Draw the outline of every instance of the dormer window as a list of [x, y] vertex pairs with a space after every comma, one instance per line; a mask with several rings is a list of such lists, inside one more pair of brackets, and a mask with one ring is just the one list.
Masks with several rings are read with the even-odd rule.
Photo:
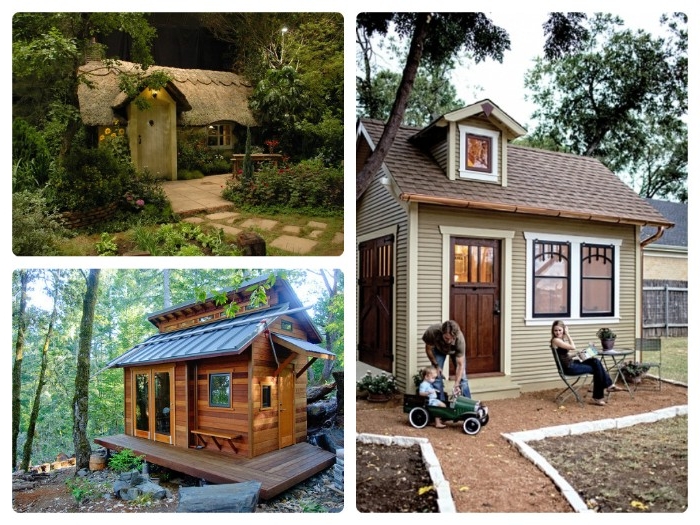
[[494, 182], [498, 181], [498, 172], [499, 132], [486, 129], [463, 125], [459, 125], [460, 137], [460, 178]]

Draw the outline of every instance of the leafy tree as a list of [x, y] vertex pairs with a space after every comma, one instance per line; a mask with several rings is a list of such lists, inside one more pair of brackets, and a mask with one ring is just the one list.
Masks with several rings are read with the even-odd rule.
[[77, 365], [75, 380], [75, 392], [72, 405], [73, 423], [73, 438], [76, 460], [76, 470], [88, 467], [91, 450], [91, 446], [87, 437], [88, 419], [89, 396], [90, 358], [94, 317], [98, 291], [100, 270], [92, 269], [86, 277], [87, 288], [84, 294], [82, 316], [80, 324]]
[[24, 346], [27, 321], [26, 317], [27, 297], [27, 289], [31, 276], [29, 270], [20, 270], [17, 276], [19, 280], [19, 300], [18, 309], [16, 314], [17, 324], [17, 332], [15, 344], [15, 353], [12, 371], [12, 468], [14, 471], [17, 460], [17, 441], [20, 427], [21, 407], [21, 403], [20, 399], [22, 382], [21, 378], [24, 355]]
[[[308, 270], [321, 277], [324, 287], [321, 297], [316, 306], [315, 322], [321, 329], [325, 338], [325, 348], [336, 355], [336, 360], [323, 360], [320, 372], [320, 383], [328, 381], [334, 368], [343, 368], [344, 350], [344, 276], [342, 270], [336, 269], [331, 271], [322, 269], [317, 271]], [[316, 373], [319, 367], [314, 367]]]
[[367, 159], [357, 175], [356, 198], [359, 198], [381, 165], [394, 140], [402, 121], [421, 61], [424, 57], [427, 62], [435, 64], [443, 63], [460, 51], [471, 53], [477, 63], [489, 57], [502, 61], [503, 52], [510, 48], [510, 40], [505, 30], [493, 24], [484, 13], [360, 13], [357, 18], [357, 24], [371, 38], [374, 34], [387, 35], [391, 24], [400, 38], [411, 38], [401, 81], [385, 128], [377, 146]]
[[624, 177], [645, 197], [669, 196], [684, 200], [688, 197], [684, 183], [687, 175], [687, 131], [685, 120], [687, 113], [687, 17], [680, 15], [661, 19], [671, 32], [669, 37], [655, 37], [642, 30], [622, 29], [622, 19], [605, 13], [585, 19], [588, 27], [575, 32], [578, 44], [548, 58], [540, 58], [527, 74], [526, 83], [538, 108], [532, 117], [538, 122], [531, 139], [544, 144], [549, 143], [577, 154], [598, 157], [612, 170]]

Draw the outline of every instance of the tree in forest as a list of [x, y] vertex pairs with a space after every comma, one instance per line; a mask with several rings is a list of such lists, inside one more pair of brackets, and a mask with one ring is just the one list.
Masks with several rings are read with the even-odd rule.
[[335, 367], [342, 368], [344, 337], [344, 278], [343, 273], [340, 269], [328, 270], [321, 269], [317, 271], [309, 270], [310, 272], [320, 275], [325, 289], [322, 297], [315, 307], [316, 313], [315, 321], [322, 329], [325, 340], [325, 348], [336, 355], [336, 360], [323, 360], [323, 366], [320, 377], [320, 383], [328, 381]]
[[89, 396], [90, 360], [93, 326], [99, 283], [100, 269], [91, 269], [86, 278], [87, 286], [83, 300], [82, 318], [80, 323], [78, 349], [77, 366], [75, 380], [75, 391], [72, 405], [73, 421], [73, 438], [76, 460], [76, 471], [89, 466], [89, 460], [91, 452], [91, 446], [87, 437]]
[[662, 17], [661, 22], [669, 31], [666, 37], [656, 37], [643, 30], [625, 29], [619, 17], [607, 14], [597, 14], [567, 25], [577, 44], [536, 60], [535, 65], [526, 75], [526, 85], [537, 108], [533, 116], [538, 125], [527, 140], [540, 145], [552, 145], [556, 148], [581, 155], [597, 157], [644, 197], [670, 197], [683, 201], [687, 200], [687, 114], [688, 104], [687, 17], [682, 14]]
[[16, 313], [17, 325], [17, 332], [15, 344], [15, 353], [12, 374], [12, 468], [13, 472], [17, 463], [17, 442], [20, 428], [21, 410], [21, 392], [22, 366], [24, 355], [24, 344], [27, 321], [26, 317], [27, 295], [27, 288], [31, 278], [30, 270], [23, 269], [18, 271], [19, 285], [19, 305]]
[[23, 455], [20, 467], [20, 470], [28, 471], [30, 465], [35, 433], [41, 404], [41, 398], [46, 382], [46, 376], [48, 365], [49, 348], [52, 338], [58, 310], [58, 300], [60, 292], [60, 285], [61, 277], [60, 273], [53, 273], [54, 283], [52, 295], [53, 305], [41, 353], [41, 363], [27, 430], [27, 437], [23, 449]]
[[433, 64], [440, 64], [453, 57], [460, 51], [471, 54], [476, 63], [490, 57], [502, 62], [504, 50], [510, 49], [510, 40], [505, 30], [493, 24], [484, 13], [467, 12], [465, 13], [360, 13], [357, 18], [357, 24], [370, 39], [374, 34], [387, 35], [391, 25], [400, 38], [411, 38], [400, 84], [388, 119], [379, 142], [357, 174], [356, 189], [356, 198], [360, 197], [381, 165], [395, 138], [402, 121], [422, 58]]

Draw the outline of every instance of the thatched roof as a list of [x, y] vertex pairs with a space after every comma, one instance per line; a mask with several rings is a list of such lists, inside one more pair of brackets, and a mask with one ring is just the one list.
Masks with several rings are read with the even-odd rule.
[[[219, 121], [233, 121], [245, 126], [255, 126], [255, 121], [248, 106], [248, 100], [253, 88], [243, 77], [231, 72], [214, 71], [153, 66], [148, 71], [165, 71], [171, 79], [166, 89], [177, 104], [177, 123], [182, 126], [202, 126]], [[119, 87], [119, 71], [126, 73], [139, 71], [137, 64], [121, 61], [118, 66], [106, 67], [103, 62], [90, 62], [80, 68], [80, 72], [94, 86], [91, 88], [81, 82], [78, 93], [81, 115], [84, 124], [92, 126], [103, 125], [112, 125], [116, 119], [124, 123], [126, 113], [122, 110], [130, 101]]]

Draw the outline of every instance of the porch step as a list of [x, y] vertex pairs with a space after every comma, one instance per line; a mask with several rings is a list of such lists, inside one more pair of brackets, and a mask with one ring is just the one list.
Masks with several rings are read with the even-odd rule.
[[515, 398], [519, 397], [521, 393], [521, 389], [519, 385], [513, 382], [510, 376], [500, 376], [478, 377], [469, 376], [468, 380], [472, 398], [485, 401], [496, 399]]

